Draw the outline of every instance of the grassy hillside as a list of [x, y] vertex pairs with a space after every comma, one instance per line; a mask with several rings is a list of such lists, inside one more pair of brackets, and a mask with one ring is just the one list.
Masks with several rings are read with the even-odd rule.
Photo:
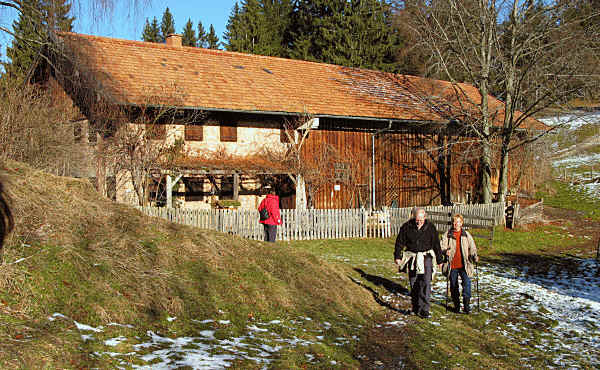
[[[0, 278], [0, 368], [47, 368], [111, 367], [124, 360], [110, 355], [97, 355], [103, 344], [81, 333], [82, 323], [92, 327], [111, 327], [111, 335], [120, 335], [124, 330], [133, 331], [134, 338], [150, 331], [173, 337], [197, 335], [200, 320], [212, 319], [213, 327], [233, 334], [242, 333], [249, 323], [306, 316], [317, 322], [328, 322], [342, 315], [356, 326], [362, 324], [375, 308], [371, 295], [348, 278], [348, 269], [324, 262], [313, 255], [283, 244], [269, 245], [215, 232], [175, 225], [145, 216], [133, 209], [101, 199], [86, 180], [58, 177], [34, 170], [21, 163], [10, 162], [0, 165], [16, 219], [16, 228], [5, 245]], [[303, 351], [316, 358], [334, 358], [337, 364], [352, 363], [348, 349], [341, 346], [308, 346]], [[295, 363], [294, 353], [282, 351], [277, 361], [284, 367]], [[342, 326], [325, 330], [324, 335], [334, 337], [351, 335]], [[300, 339], [306, 337], [306, 327], [284, 329]], [[258, 367], [255, 362], [241, 360], [238, 367]], [[120, 343], [121, 351], [128, 351], [127, 343]], [[102, 335], [89, 329], [97, 338]]]

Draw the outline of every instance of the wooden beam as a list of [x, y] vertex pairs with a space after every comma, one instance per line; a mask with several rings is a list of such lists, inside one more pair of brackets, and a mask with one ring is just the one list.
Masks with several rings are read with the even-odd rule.
[[172, 201], [173, 181], [171, 175], [166, 175], [166, 195], [167, 199], [166, 202], [166, 207], [168, 208], [172, 208], [173, 206]]
[[240, 178], [238, 173], [234, 173], [233, 178], [233, 200], [237, 201], [240, 199], [239, 198]]

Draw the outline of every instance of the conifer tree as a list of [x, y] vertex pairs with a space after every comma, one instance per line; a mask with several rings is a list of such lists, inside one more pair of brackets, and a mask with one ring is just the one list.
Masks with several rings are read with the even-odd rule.
[[396, 30], [392, 28], [390, 6], [383, 0], [296, 0], [291, 23], [288, 29], [287, 39], [291, 49], [289, 55], [293, 58], [317, 61], [355, 67], [392, 71], [396, 71], [398, 68], [395, 57], [400, 45]]
[[242, 51], [240, 45], [242, 36], [241, 27], [241, 11], [239, 7], [237, 0], [233, 7], [226, 26], [226, 30], [224, 34], [225, 45], [225, 49], [229, 51]]
[[39, 55], [39, 51], [46, 41], [49, 30], [54, 30], [71, 31], [73, 22], [75, 18], [68, 16], [71, 6], [66, 0], [23, 0], [21, 7], [22, 11], [17, 20], [13, 22], [13, 30], [14, 38], [10, 47], [7, 47], [6, 53], [9, 63], [4, 63], [6, 73], [19, 79], [28, 78], [34, 68]]
[[197, 28], [198, 32], [197, 41], [197, 46], [201, 48], [206, 48], [207, 46], [207, 36], [208, 36], [203, 26], [201, 21], [199, 21], [198, 24]]
[[207, 47], [210, 49], [218, 49], [219, 47], [219, 39], [212, 24], [210, 26], [208, 36], [207, 34], [206, 39]]
[[197, 45], [197, 40], [198, 42], [196, 35], [191, 19], [188, 19], [188, 21], [185, 26], [182, 35], [182, 45], [185, 46], [196, 47]]
[[142, 40], [147, 42], [151, 42], [160, 43], [161, 41], [161, 37], [159, 25], [156, 17], [154, 17], [150, 23], [146, 18], [146, 23], [142, 35]]
[[161, 34], [161, 42], [165, 42], [166, 38], [169, 34], [171, 34], [175, 33], [175, 22], [173, 17], [168, 7], [167, 7], [164, 13], [163, 12], [162, 21], [160, 26]]
[[236, 3], [229, 18], [225, 35], [227, 50], [246, 52], [256, 54], [275, 56], [284, 56], [288, 53], [283, 36], [289, 24], [290, 16], [293, 7], [290, 0], [242, 0], [241, 7]]

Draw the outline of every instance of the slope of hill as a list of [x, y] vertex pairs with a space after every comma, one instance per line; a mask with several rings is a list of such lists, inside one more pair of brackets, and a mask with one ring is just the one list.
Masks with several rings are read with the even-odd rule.
[[[350, 337], [376, 308], [370, 294], [348, 278], [348, 272], [284, 243], [269, 245], [215, 232], [190, 228], [147, 217], [132, 208], [102, 199], [87, 181], [50, 175], [16, 162], [8, 162], [0, 165], [14, 211], [16, 227], [6, 242], [0, 271], [0, 368], [72, 368], [141, 365], [157, 363], [150, 347], [169, 344], [172, 352], [174, 339], [203, 335], [215, 342], [223, 331], [238, 337], [246, 335], [261, 323], [269, 323], [286, 344], [293, 340], [309, 342], [308, 331], [319, 329], [322, 337], [318, 344], [306, 344], [306, 355], [340, 363], [353, 361], [344, 347], [352, 344], [335, 338]], [[242, 355], [205, 354], [202, 358], [216, 359], [213, 364], [256, 367], [265, 362], [261, 354], [268, 353], [278, 362], [293, 364], [295, 354], [286, 350], [284, 345], [271, 352], [258, 344], [254, 353], [246, 352]], [[349, 324], [345, 326], [331, 325], [342, 316]], [[114, 345], [122, 355], [111, 354], [105, 347]], [[306, 322], [301, 325], [283, 325], [299, 318]], [[173, 351], [177, 362], [184, 355]]]
[[600, 112], [574, 112], [571, 114], [547, 118], [541, 120], [550, 125], [559, 126], [554, 134], [549, 137], [552, 153], [552, 164], [556, 172], [557, 177], [569, 182], [574, 190], [579, 191], [593, 197], [600, 198]]

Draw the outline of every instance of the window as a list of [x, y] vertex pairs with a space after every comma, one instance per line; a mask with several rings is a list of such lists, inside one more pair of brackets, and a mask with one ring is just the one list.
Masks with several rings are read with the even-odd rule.
[[222, 124], [220, 127], [220, 141], [223, 142], [237, 142], [237, 126], [234, 122], [234, 124]]
[[233, 176], [224, 176], [221, 180], [221, 187], [219, 195], [219, 199], [222, 200], [234, 200], [234, 181]]
[[203, 141], [203, 126], [199, 124], [187, 124], [189, 125], [185, 125], [185, 141]]
[[166, 138], [166, 125], [158, 124], [146, 124], [147, 136], [149, 139], [154, 140], [162, 140]]

